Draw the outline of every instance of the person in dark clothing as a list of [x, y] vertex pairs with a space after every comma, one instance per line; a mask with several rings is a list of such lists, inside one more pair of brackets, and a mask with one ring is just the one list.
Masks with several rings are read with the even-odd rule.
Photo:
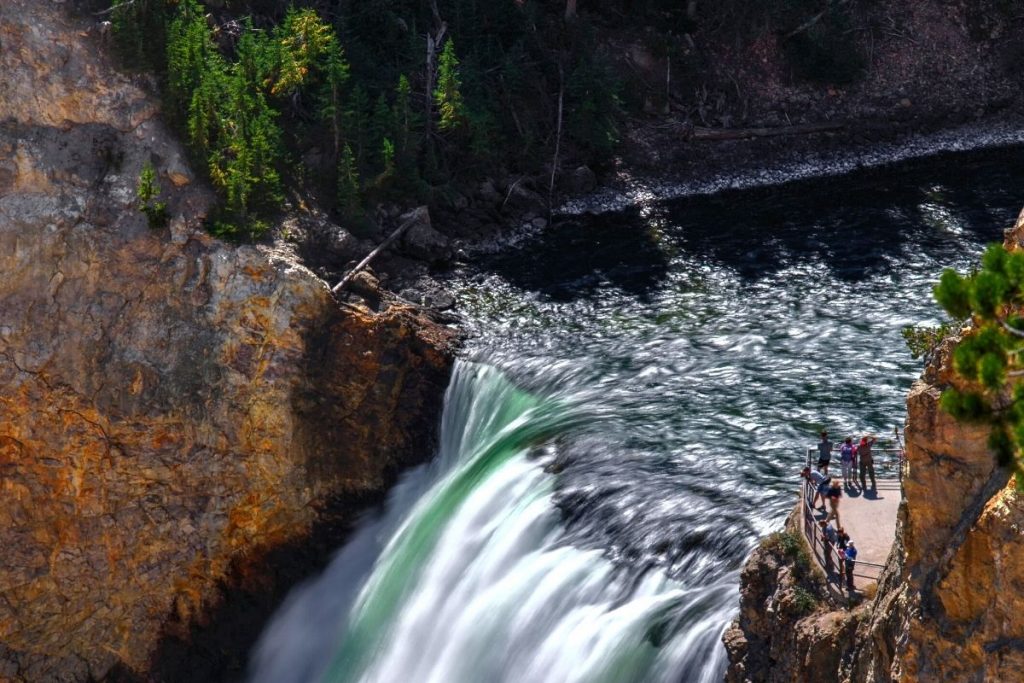
[[844, 559], [847, 587], [850, 592], [855, 591], [854, 578], [854, 570], [857, 554], [857, 550], [852, 540], [848, 542], [844, 551]]
[[832, 448], [832, 444], [829, 440], [827, 431], [823, 430], [820, 435], [821, 439], [818, 444], [818, 457], [817, 466], [819, 471], [828, 477], [828, 471]]
[[866, 474], [870, 475], [872, 486], [872, 490], [876, 490], [876, 484], [871, 447], [878, 440], [874, 437], [863, 436], [857, 448], [857, 454], [859, 462], [859, 477], [862, 491], [866, 488]]
[[835, 569], [835, 545], [837, 541], [837, 533], [834, 527], [823, 519], [819, 523], [822, 534], [822, 538], [825, 566], [826, 572], [830, 577]]
[[838, 479], [832, 479], [830, 487], [827, 493], [827, 497], [830, 507], [829, 513], [826, 517], [826, 522], [835, 519], [837, 525], [840, 524], [839, 512], [838, 511], [840, 501], [842, 494], [842, 489]]

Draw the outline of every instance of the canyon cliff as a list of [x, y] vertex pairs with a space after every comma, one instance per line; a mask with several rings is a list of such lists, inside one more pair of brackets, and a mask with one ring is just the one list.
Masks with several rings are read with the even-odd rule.
[[[756, 551], [742, 573], [740, 616], [723, 637], [731, 660], [726, 681], [841, 681], [851, 683], [891, 681], [1020, 681], [1024, 664], [1024, 616], [1019, 598], [1024, 587], [1024, 500], [1007, 469], [998, 466], [987, 444], [989, 427], [958, 422], [938, 407], [942, 390], [957, 383], [950, 366], [955, 339], [946, 340], [907, 397], [906, 468], [895, 542], [874, 595], [855, 607], [841, 606], [823, 599], [809, 615], [789, 608], [797, 589], [791, 567], [765, 544]], [[1024, 249], [1024, 212], [1004, 239], [1009, 249]], [[795, 511], [789, 527], [799, 534]]]
[[[384, 305], [379, 312], [335, 302], [326, 285], [283, 249], [227, 244], [205, 235], [200, 224], [213, 199], [192, 172], [180, 146], [167, 131], [142, 76], [129, 77], [108, 63], [100, 22], [72, 18], [59, 3], [8, 0], [0, 8], [0, 310], [0, 544], [0, 681], [37, 681], [148, 677], [160, 645], [208, 621], [225, 591], [244, 584], [271, 591], [279, 568], [267, 559], [278, 549], [300, 545], [326, 520], [381, 492], [400, 468], [429, 456], [451, 363], [455, 335], [407, 305]], [[145, 163], [153, 164], [169, 210], [168, 226], [152, 229], [136, 204], [135, 185]]]

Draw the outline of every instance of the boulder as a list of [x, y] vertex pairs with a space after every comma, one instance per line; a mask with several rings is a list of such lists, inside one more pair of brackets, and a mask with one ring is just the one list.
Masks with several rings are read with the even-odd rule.
[[523, 182], [512, 182], [508, 193], [508, 197], [503, 206], [503, 210], [514, 215], [529, 213], [540, 214], [547, 213], [548, 204], [545, 198], [538, 193], [526, 187]]
[[426, 206], [421, 206], [399, 218], [403, 222], [411, 218], [415, 221], [403, 234], [401, 239], [402, 249], [406, 254], [414, 258], [430, 261], [448, 258], [450, 254], [449, 238], [433, 228], [429, 212]]

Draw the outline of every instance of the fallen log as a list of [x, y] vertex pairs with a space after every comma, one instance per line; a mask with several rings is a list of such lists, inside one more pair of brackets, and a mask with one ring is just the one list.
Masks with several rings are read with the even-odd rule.
[[397, 228], [379, 245], [373, 250], [338, 282], [335, 286], [331, 288], [332, 293], [337, 294], [343, 290], [359, 272], [369, 265], [371, 261], [392, 244], [407, 229], [417, 220], [418, 215], [414, 213], [414, 215], [406, 220]]
[[733, 128], [716, 128], [694, 127], [689, 137], [694, 140], [720, 141], [767, 137], [812, 134], [842, 130], [847, 127], [847, 123], [837, 122], [826, 122], [773, 127]]

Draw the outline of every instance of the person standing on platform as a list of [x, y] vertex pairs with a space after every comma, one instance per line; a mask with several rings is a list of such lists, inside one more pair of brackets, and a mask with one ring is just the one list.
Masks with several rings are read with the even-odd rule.
[[828, 438], [828, 432], [824, 430], [820, 433], [821, 439], [818, 444], [818, 458], [817, 465], [819, 472], [827, 476], [830, 462], [832, 447], [832, 443]]
[[840, 461], [842, 472], [844, 486], [852, 486], [855, 482], [853, 471], [856, 450], [852, 442], [852, 437], [847, 437], [840, 449]]
[[857, 550], [853, 541], [849, 540], [844, 551], [844, 559], [847, 587], [850, 592], [855, 591], [854, 578], [854, 570], [857, 554]]
[[835, 548], [838, 541], [838, 535], [834, 527], [829, 523], [823, 520], [819, 522], [822, 533], [825, 565], [825, 569], [828, 576], [831, 576], [835, 569]]
[[835, 518], [837, 526], [841, 524], [838, 511], [839, 507], [840, 499], [842, 495], [842, 489], [839, 483], [838, 479], [832, 479], [827, 495], [830, 507], [830, 510], [824, 521], [830, 521]]
[[862, 436], [859, 444], [857, 450], [860, 472], [859, 476], [862, 490], [866, 489], [866, 474], [870, 475], [872, 490], [876, 490], [876, 484], [875, 473], [873, 465], [873, 456], [871, 448], [873, 444], [878, 440], [874, 437]]

